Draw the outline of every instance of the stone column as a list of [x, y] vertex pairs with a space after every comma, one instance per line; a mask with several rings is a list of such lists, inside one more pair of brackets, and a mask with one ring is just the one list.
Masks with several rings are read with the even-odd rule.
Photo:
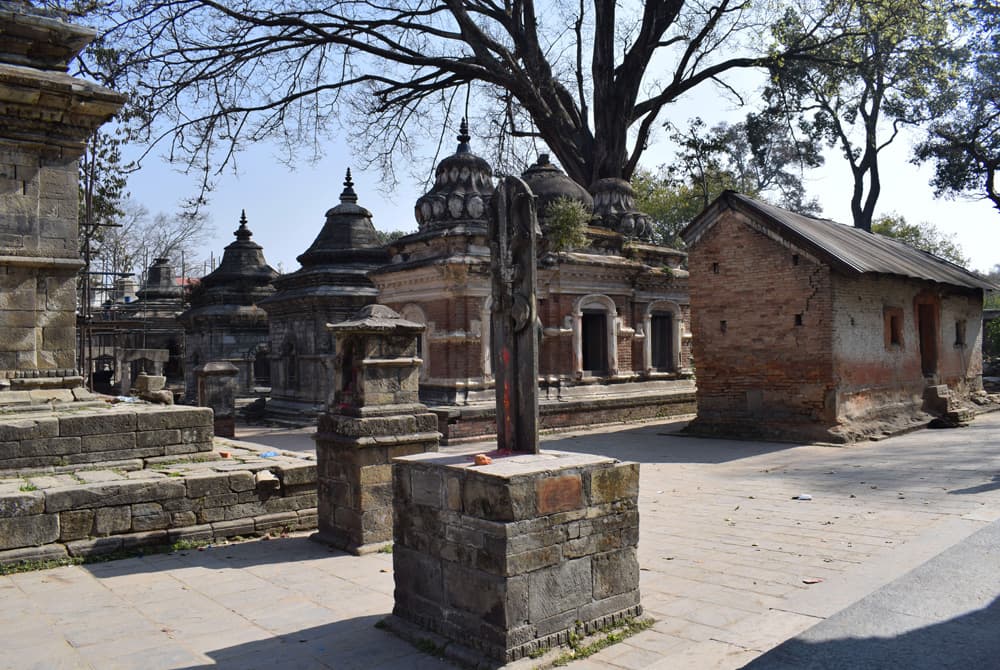
[[[115, 92], [66, 74], [67, 64], [95, 37], [95, 32], [35, 13], [42, 11], [18, 3], [0, 2], [0, 215], [0, 320], [5, 334], [0, 340], [0, 404], [32, 402], [32, 393], [83, 387], [76, 365], [76, 284], [78, 271], [83, 265], [79, 258], [77, 162], [91, 133], [117, 111], [125, 98]], [[74, 399], [67, 389], [65, 399]]]
[[229, 362], [213, 361], [197, 367], [195, 371], [198, 389], [197, 393], [199, 406], [212, 408], [214, 415], [214, 434], [221, 437], [235, 437], [235, 400], [237, 385], [238, 369]]
[[336, 348], [335, 390], [326, 412], [320, 415], [316, 436], [318, 481], [318, 531], [312, 538], [357, 554], [373, 552], [391, 541], [393, 524], [392, 461], [395, 457], [437, 451], [440, 435], [436, 430], [437, 418], [418, 399], [420, 360], [417, 356], [417, 339], [425, 326], [403, 319], [387, 306], [371, 305], [359, 311], [351, 320], [328, 326], [335, 334]]

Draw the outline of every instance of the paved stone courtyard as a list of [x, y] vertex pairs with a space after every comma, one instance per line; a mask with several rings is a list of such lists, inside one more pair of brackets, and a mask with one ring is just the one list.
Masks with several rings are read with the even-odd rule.
[[[569, 667], [578, 668], [736, 668], [911, 570], [1000, 517], [1000, 414], [991, 414], [962, 429], [921, 432], [846, 448], [707, 440], [676, 436], [679, 422], [602, 429], [545, 437], [544, 448], [598, 453], [641, 462], [639, 559], [644, 606], [657, 621], [651, 629]], [[384, 552], [355, 558], [297, 536], [0, 577], [0, 668], [145, 668], [443, 668], [448, 666], [373, 626], [392, 609], [392, 557]], [[246, 439], [281, 440], [280, 448], [312, 449], [307, 433], [267, 430]], [[813, 500], [794, 500], [803, 493]]]

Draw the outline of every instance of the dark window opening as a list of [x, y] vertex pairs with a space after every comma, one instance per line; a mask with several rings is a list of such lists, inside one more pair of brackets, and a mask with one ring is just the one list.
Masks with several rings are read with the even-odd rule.
[[798, 266], [799, 264], [799, 255], [797, 254], [793, 254], [792, 257], [792, 262], [793, 266]]
[[719, 274], [720, 271], [718, 262], [713, 262], [712, 265], [712, 272], [715, 274]]
[[660, 371], [674, 371], [673, 350], [673, 315], [669, 313], [652, 313], [650, 322], [651, 350], [651, 367]]
[[801, 313], [797, 313], [794, 317], [794, 322], [796, 326], [802, 326], [803, 324], [803, 314]]
[[605, 374], [608, 369], [607, 313], [601, 311], [584, 311], [582, 315], [582, 370], [595, 374]]
[[955, 325], [955, 340], [954, 344], [957, 346], [964, 346], [966, 343], [966, 320], [956, 320]]
[[727, 321], [725, 320], [721, 320], [720, 323], [720, 330], [723, 334], [727, 332]]
[[270, 386], [270, 363], [267, 351], [258, 351], [253, 361], [253, 374], [254, 384], [258, 386]]
[[898, 346], [902, 344], [902, 318], [897, 315], [892, 315], [890, 318], [890, 344]]

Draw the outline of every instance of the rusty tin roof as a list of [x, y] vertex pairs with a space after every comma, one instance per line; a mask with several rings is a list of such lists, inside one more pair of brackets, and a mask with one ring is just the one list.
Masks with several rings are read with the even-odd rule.
[[990, 290], [1000, 290], [1000, 286], [977, 274], [950, 262], [896, 240], [833, 221], [795, 213], [748, 197], [732, 191], [725, 191], [702, 212], [680, 234], [689, 246], [694, 246], [704, 233], [713, 226], [722, 212], [728, 209], [740, 212], [763, 225], [767, 230], [790, 244], [810, 253], [845, 274], [882, 274], [914, 278], [963, 287]]

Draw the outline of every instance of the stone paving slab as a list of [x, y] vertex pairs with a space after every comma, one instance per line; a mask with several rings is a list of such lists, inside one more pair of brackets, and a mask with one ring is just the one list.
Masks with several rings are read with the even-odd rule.
[[[569, 667], [584, 670], [630, 668], [737, 668], [874, 592], [1000, 518], [1000, 414], [981, 416], [967, 428], [917, 433], [845, 448], [710, 440], [677, 436], [680, 423], [656, 423], [547, 437], [543, 447], [642, 462], [640, 489], [641, 536], [639, 547], [643, 604], [657, 622], [648, 630]], [[298, 536], [0, 577], [0, 668], [198, 668], [450, 668], [373, 625], [392, 610], [392, 556], [379, 553], [354, 558]], [[281, 449], [309, 451], [314, 445], [303, 430], [297, 443], [286, 439]], [[813, 500], [792, 500], [804, 492]]]

